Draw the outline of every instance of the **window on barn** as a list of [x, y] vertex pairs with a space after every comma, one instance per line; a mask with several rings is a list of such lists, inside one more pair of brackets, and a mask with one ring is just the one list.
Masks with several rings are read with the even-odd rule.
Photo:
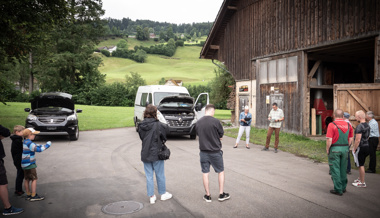
[[298, 57], [296, 56], [291, 56], [293, 57], [281, 58], [282, 59], [271, 60], [259, 61], [259, 77], [258, 79], [260, 84], [277, 83], [292, 82], [296, 82], [298, 77], [297, 76], [297, 63]]

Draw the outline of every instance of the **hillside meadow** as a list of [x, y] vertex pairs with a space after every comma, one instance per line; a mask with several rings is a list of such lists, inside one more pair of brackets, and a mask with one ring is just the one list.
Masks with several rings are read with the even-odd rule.
[[[90, 130], [107, 129], [125, 127], [133, 127], [134, 125], [133, 119], [134, 113], [134, 107], [114, 107], [100, 106], [80, 105], [76, 105], [75, 108], [84, 110], [83, 112], [78, 114], [80, 130]], [[0, 103], [0, 124], [12, 130], [15, 125], [25, 125], [25, 120], [28, 114], [27, 112], [24, 112], [24, 108], [30, 108], [30, 103], [8, 102], [7, 105]], [[231, 115], [230, 110], [216, 110], [215, 117], [219, 119], [230, 119]]]
[[[211, 60], [199, 59], [201, 47], [197, 46], [185, 46], [183, 47], [178, 47], [174, 56], [172, 57], [168, 57], [161, 55], [154, 55], [148, 54], [147, 58], [145, 63], [138, 63], [129, 59], [110, 57], [106, 57], [101, 54], [96, 54], [102, 58], [103, 62], [102, 66], [99, 69], [101, 73], [106, 74], [106, 83], [121, 82], [125, 82], [125, 76], [131, 72], [137, 72], [146, 80], [147, 84], [158, 84], [158, 82], [161, 78], [181, 80], [186, 84], [196, 85], [201, 84], [205, 85], [215, 77], [214, 70], [216, 66], [212, 64]], [[152, 40], [146, 41], [139, 41], [133, 38], [128, 38], [128, 45], [131, 50], [137, 45], [140, 46], [140, 45], [148, 47], [158, 43]], [[98, 47], [114, 45], [121, 39], [117, 38], [101, 42]]]

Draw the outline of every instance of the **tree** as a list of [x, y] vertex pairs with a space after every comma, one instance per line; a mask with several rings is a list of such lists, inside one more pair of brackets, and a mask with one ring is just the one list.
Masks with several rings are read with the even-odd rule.
[[147, 53], [143, 50], [142, 49], [138, 49], [135, 54], [134, 56], [134, 60], [141, 63], [145, 62], [146, 56], [147, 58]]
[[210, 98], [212, 103], [216, 105], [216, 107], [222, 109], [226, 109], [227, 105], [227, 101], [229, 97], [231, 90], [229, 87], [235, 84], [235, 81], [231, 74], [220, 68], [218, 68], [214, 70], [215, 74], [215, 78], [210, 82], [211, 90]]
[[144, 40], [149, 40], [150, 36], [149, 29], [150, 28], [146, 27], [143, 29], [143, 32]]
[[136, 39], [139, 40], [145, 40], [144, 35], [143, 28], [142, 30], [141, 26], [137, 26], [136, 29]]
[[166, 36], [167, 35], [163, 32], [165, 31], [160, 31], [159, 36], [160, 41], [163, 40], [165, 40]]
[[166, 82], [165, 78], [163, 77], [159, 80], [158, 84], [160, 85], [164, 85]]
[[168, 41], [170, 39], [174, 39], [175, 37], [175, 35], [174, 35], [172, 26], [169, 26], [166, 31], [166, 41]]
[[126, 86], [128, 91], [127, 94], [127, 98], [132, 99], [136, 98], [135, 97], [139, 86], [143, 86], [146, 85], [146, 81], [141, 77], [141, 75], [136, 72], [130, 72], [130, 75], [126, 75]]
[[126, 40], [122, 39], [117, 43], [117, 48], [124, 49], [128, 49], [128, 44]]

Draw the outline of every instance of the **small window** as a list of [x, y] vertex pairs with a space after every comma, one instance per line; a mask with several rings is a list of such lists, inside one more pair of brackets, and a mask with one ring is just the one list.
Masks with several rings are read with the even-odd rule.
[[152, 101], [152, 93], [149, 93], [149, 104], [150, 104], [154, 103]]
[[140, 105], [146, 107], [144, 106], [148, 106], [146, 104], [148, 93], [142, 93], [140, 104]]

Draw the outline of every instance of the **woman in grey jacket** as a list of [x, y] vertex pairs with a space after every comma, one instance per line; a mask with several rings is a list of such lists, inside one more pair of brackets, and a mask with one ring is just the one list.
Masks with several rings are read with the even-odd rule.
[[151, 104], [146, 107], [144, 114], [144, 120], [139, 124], [138, 128], [139, 136], [142, 141], [141, 160], [144, 164], [144, 168], [146, 177], [147, 185], [147, 193], [150, 198], [150, 203], [154, 204], [156, 200], [156, 197], [154, 193], [154, 173], [156, 174], [156, 178], [158, 190], [158, 192], [161, 196], [161, 200], [167, 200], [172, 198], [172, 194], [166, 191], [166, 185], [164, 169], [164, 160], [159, 160], [158, 156], [158, 152], [166, 140], [166, 133], [165, 126], [158, 121], [157, 116], [157, 108]]

